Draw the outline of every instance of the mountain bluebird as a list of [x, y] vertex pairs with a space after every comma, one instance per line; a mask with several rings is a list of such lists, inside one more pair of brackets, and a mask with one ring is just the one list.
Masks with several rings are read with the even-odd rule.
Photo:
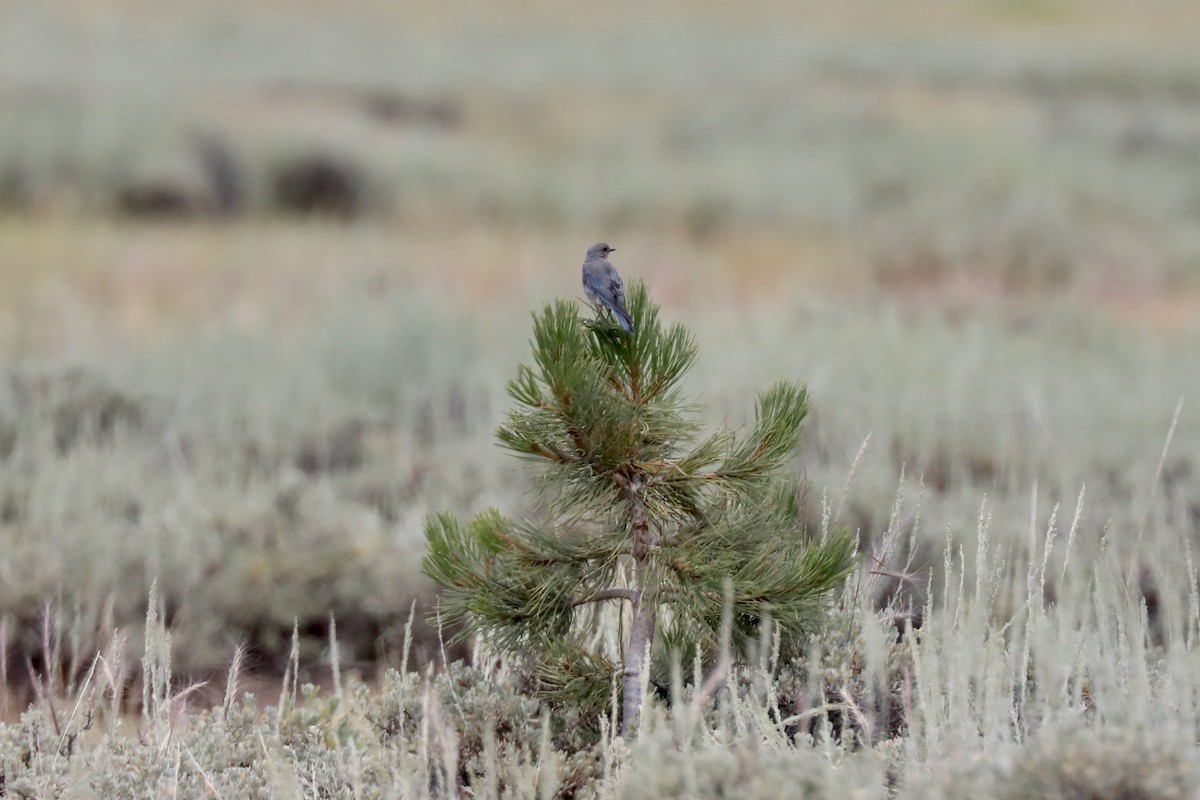
[[612, 312], [621, 328], [627, 333], [633, 334], [634, 330], [632, 321], [626, 308], [623, 282], [615, 269], [607, 259], [607, 255], [616, 250], [604, 243], [598, 243], [589, 247], [582, 269], [582, 283], [588, 299], [596, 306], [606, 308]]

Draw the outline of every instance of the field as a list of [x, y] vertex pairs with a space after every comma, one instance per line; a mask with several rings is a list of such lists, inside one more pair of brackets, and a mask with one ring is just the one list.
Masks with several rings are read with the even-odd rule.
[[[15, 3], [0, 9], [0, 663], [0, 795], [35, 797], [569, 797], [1200, 797], [1200, 587], [1200, 130], [1200, 12], [1189, 3], [1044, 0], [919, 4], [619, 3], [571, 11], [526, 0], [504, 5], [211, 3], [195, 6], [116, 2]], [[529, 475], [492, 438], [509, 404], [504, 384], [529, 357], [530, 314], [555, 297], [580, 297], [578, 263], [596, 240], [615, 245], [614, 264], [697, 336], [701, 355], [685, 386], [709, 425], [747, 423], [757, 389], [779, 378], [807, 382], [814, 405], [794, 467], [808, 478], [811, 527], [844, 526], [858, 535], [862, 563], [801, 660], [777, 664], [766, 642], [759, 665], [731, 674], [713, 706], [683, 680], [653, 701], [636, 739], [565, 729], [530, 697], [513, 666], [445, 642], [420, 565], [427, 513], [527, 510]]]

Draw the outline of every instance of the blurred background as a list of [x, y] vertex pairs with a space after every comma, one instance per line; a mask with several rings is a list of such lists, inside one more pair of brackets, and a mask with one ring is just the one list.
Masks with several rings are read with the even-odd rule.
[[[136, 641], [152, 583], [171, 631], [175, 671], [199, 677], [224, 670], [240, 643], [253, 670], [280, 672], [296, 625], [306, 666], [319, 681], [333, 614], [344, 664], [369, 672], [397, 661], [413, 599], [420, 622], [433, 606], [419, 567], [427, 512], [520, 511], [530, 500], [522, 467], [492, 444], [507, 404], [503, 384], [528, 353], [529, 313], [551, 297], [578, 297], [583, 250], [603, 239], [626, 280], [645, 280], [666, 316], [695, 330], [702, 353], [688, 385], [711, 424], [745, 422], [757, 388], [780, 377], [808, 382], [814, 408], [797, 464], [810, 479], [814, 525], [826, 513], [873, 545], [888, 530], [901, 531], [915, 568], [939, 566], [946, 538], [973, 540], [981, 517], [1021, 564], [1025, 546], [1077, 518], [1076, 555], [1143, 541], [1146, 554], [1175, 561], [1200, 533], [1200, 6], [1183, 0], [968, 0], [964, 2], [611, 2], [576, 8], [529, 0], [508, 3], [22, 1], [0, 5], [0, 657], [10, 693], [28, 668], [71, 672], [119, 627]], [[437, 636], [420, 629], [417, 656], [436, 655]]]

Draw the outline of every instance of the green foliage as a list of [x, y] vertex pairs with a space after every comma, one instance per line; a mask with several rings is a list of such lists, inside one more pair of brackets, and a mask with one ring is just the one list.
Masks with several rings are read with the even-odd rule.
[[575, 304], [558, 300], [534, 317], [533, 365], [522, 365], [507, 389], [516, 404], [497, 434], [502, 444], [537, 468], [543, 517], [518, 521], [488, 511], [463, 524], [447, 513], [429, 518], [424, 572], [443, 588], [442, 618], [462, 626], [460, 637], [482, 635], [489, 645], [526, 658], [545, 693], [601, 712], [609, 696], [609, 676], [631, 657], [584, 644], [598, 629], [598, 611], [588, 606], [609, 601], [647, 605], [664, 612], [655, 652], [670, 648], [689, 660], [697, 654], [710, 663], [722, 646], [723, 619], [730, 618], [733, 648], [742, 653], [756, 640], [767, 618], [792, 646], [819, 626], [826, 594], [847, 574], [852, 558], [852, 541], [842, 532], [817, 542], [805, 530], [796, 505], [797, 480], [782, 473], [795, 450], [808, 406], [804, 387], [780, 382], [758, 396], [753, 427], [742, 435], [722, 428], [702, 439], [694, 410], [683, 401], [679, 384], [698, 354], [692, 335], [679, 324], [663, 325], [642, 284], [629, 287], [628, 304], [637, 334], [629, 337], [609, 322], [581, 322]]

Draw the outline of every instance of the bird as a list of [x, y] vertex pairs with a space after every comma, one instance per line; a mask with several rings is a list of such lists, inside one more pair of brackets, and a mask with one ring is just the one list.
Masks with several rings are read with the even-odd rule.
[[624, 282], [607, 258], [609, 253], [616, 251], [606, 243], [597, 243], [588, 248], [582, 268], [582, 282], [585, 293], [590, 302], [599, 308], [605, 308], [612, 312], [621, 328], [628, 334], [634, 334], [634, 326], [625, 305]]

